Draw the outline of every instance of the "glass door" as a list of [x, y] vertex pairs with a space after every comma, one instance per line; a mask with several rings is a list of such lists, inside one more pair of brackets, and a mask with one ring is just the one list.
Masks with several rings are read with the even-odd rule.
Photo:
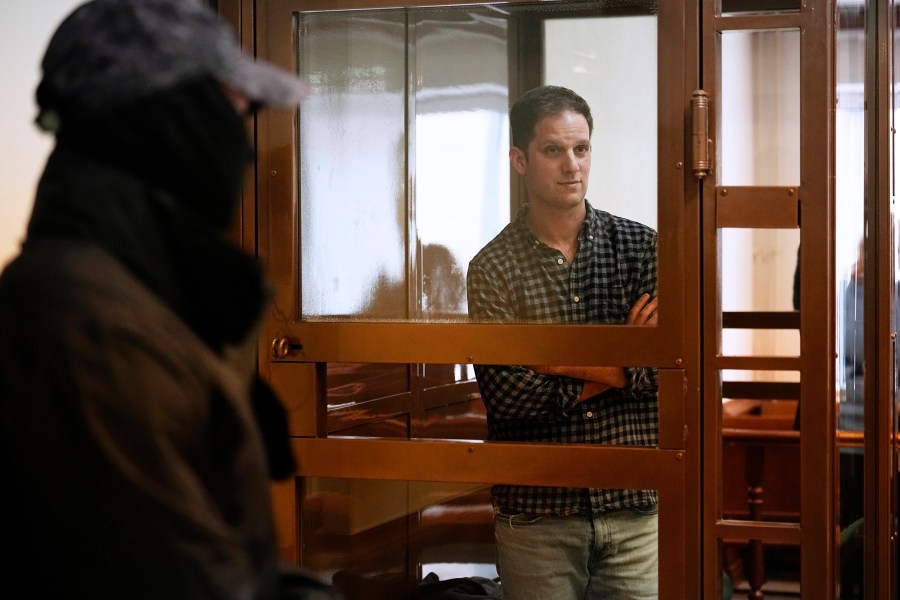
[[775, 1], [710, 0], [703, 3], [703, 84], [711, 105], [709, 145], [715, 165], [704, 184], [704, 519], [704, 587], [709, 590], [722, 578], [733, 582], [735, 594], [752, 598], [783, 597], [835, 598], [839, 588], [834, 564], [838, 553], [835, 517], [836, 450], [835, 439], [834, 251], [834, 193], [833, 173], [835, 92], [832, 72], [833, 28], [827, 4]]
[[[274, 299], [260, 349], [260, 366], [288, 407], [299, 466], [297, 479], [278, 486], [276, 498], [284, 554], [328, 577], [351, 597], [405, 597], [417, 587], [457, 576], [495, 578], [490, 487], [496, 484], [655, 491], [659, 498], [660, 598], [699, 597], [700, 579], [686, 562], [698, 560], [700, 543], [699, 499], [699, 338], [684, 332], [699, 330], [699, 197], [686, 142], [688, 106], [699, 73], [697, 47], [684, 41], [696, 35], [697, 9], [674, 2], [493, 2], [441, 3], [296, 0], [257, 2], [258, 54], [306, 76], [314, 90], [295, 115], [268, 111], [258, 121], [259, 250], [273, 283]], [[543, 83], [568, 86], [587, 98], [594, 114], [593, 169], [588, 198], [593, 205], [657, 230], [659, 317], [656, 327], [631, 327], [615, 321], [577, 324], [471, 322], [467, 317], [465, 273], [472, 256], [516, 216], [525, 194], [509, 165], [508, 107], [521, 92]], [[473, 372], [478, 364], [638, 367], [658, 374], [658, 441], [646, 447], [488, 441], [485, 409]]]

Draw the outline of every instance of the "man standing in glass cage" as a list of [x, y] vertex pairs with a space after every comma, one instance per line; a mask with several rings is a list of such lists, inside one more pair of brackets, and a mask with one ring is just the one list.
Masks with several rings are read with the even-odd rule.
[[[653, 229], [595, 208], [586, 199], [591, 162], [592, 113], [586, 101], [567, 87], [543, 86], [524, 93], [511, 108], [511, 165], [522, 178], [528, 201], [510, 223], [472, 259], [468, 267], [467, 288], [470, 321], [486, 322], [602, 323], [655, 326], [657, 322], [657, 235]], [[580, 599], [650, 600], [658, 595], [657, 495], [654, 490], [578, 489], [508, 485], [494, 485], [492, 492], [499, 573], [505, 599], [513, 600]], [[652, 446], [658, 443], [657, 377], [654, 369], [531, 365], [475, 365], [476, 377], [487, 411], [490, 440]]]

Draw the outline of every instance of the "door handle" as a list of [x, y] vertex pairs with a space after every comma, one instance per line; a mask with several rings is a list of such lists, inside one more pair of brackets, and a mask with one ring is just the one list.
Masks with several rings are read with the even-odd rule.
[[272, 354], [275, 359], [284, 359], [293, 351], [298, 351], [303, 349], [303, 345], [292, 341], [288, 338], [283, 336], [273, 340], [272, 345]]

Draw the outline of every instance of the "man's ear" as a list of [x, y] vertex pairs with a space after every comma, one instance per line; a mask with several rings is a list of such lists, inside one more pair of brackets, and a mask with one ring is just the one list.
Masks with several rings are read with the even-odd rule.
[[527, 167], [527, 158], [524, 152], [520, 149], [518, 147], [512, 146], [509, 151], [509, 156], [511, 165], [520, 176], [525, 174]]

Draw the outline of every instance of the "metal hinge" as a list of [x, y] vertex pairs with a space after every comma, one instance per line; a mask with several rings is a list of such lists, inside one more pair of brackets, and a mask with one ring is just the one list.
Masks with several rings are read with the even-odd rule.
[[692, 158], [692, 169], [695, 177], [702, 180], [710, 173], [711, 167], [710, 157], [709, 120], [709, 96], [704, 90], [695, 90], [692, 94], [691, 102]]

